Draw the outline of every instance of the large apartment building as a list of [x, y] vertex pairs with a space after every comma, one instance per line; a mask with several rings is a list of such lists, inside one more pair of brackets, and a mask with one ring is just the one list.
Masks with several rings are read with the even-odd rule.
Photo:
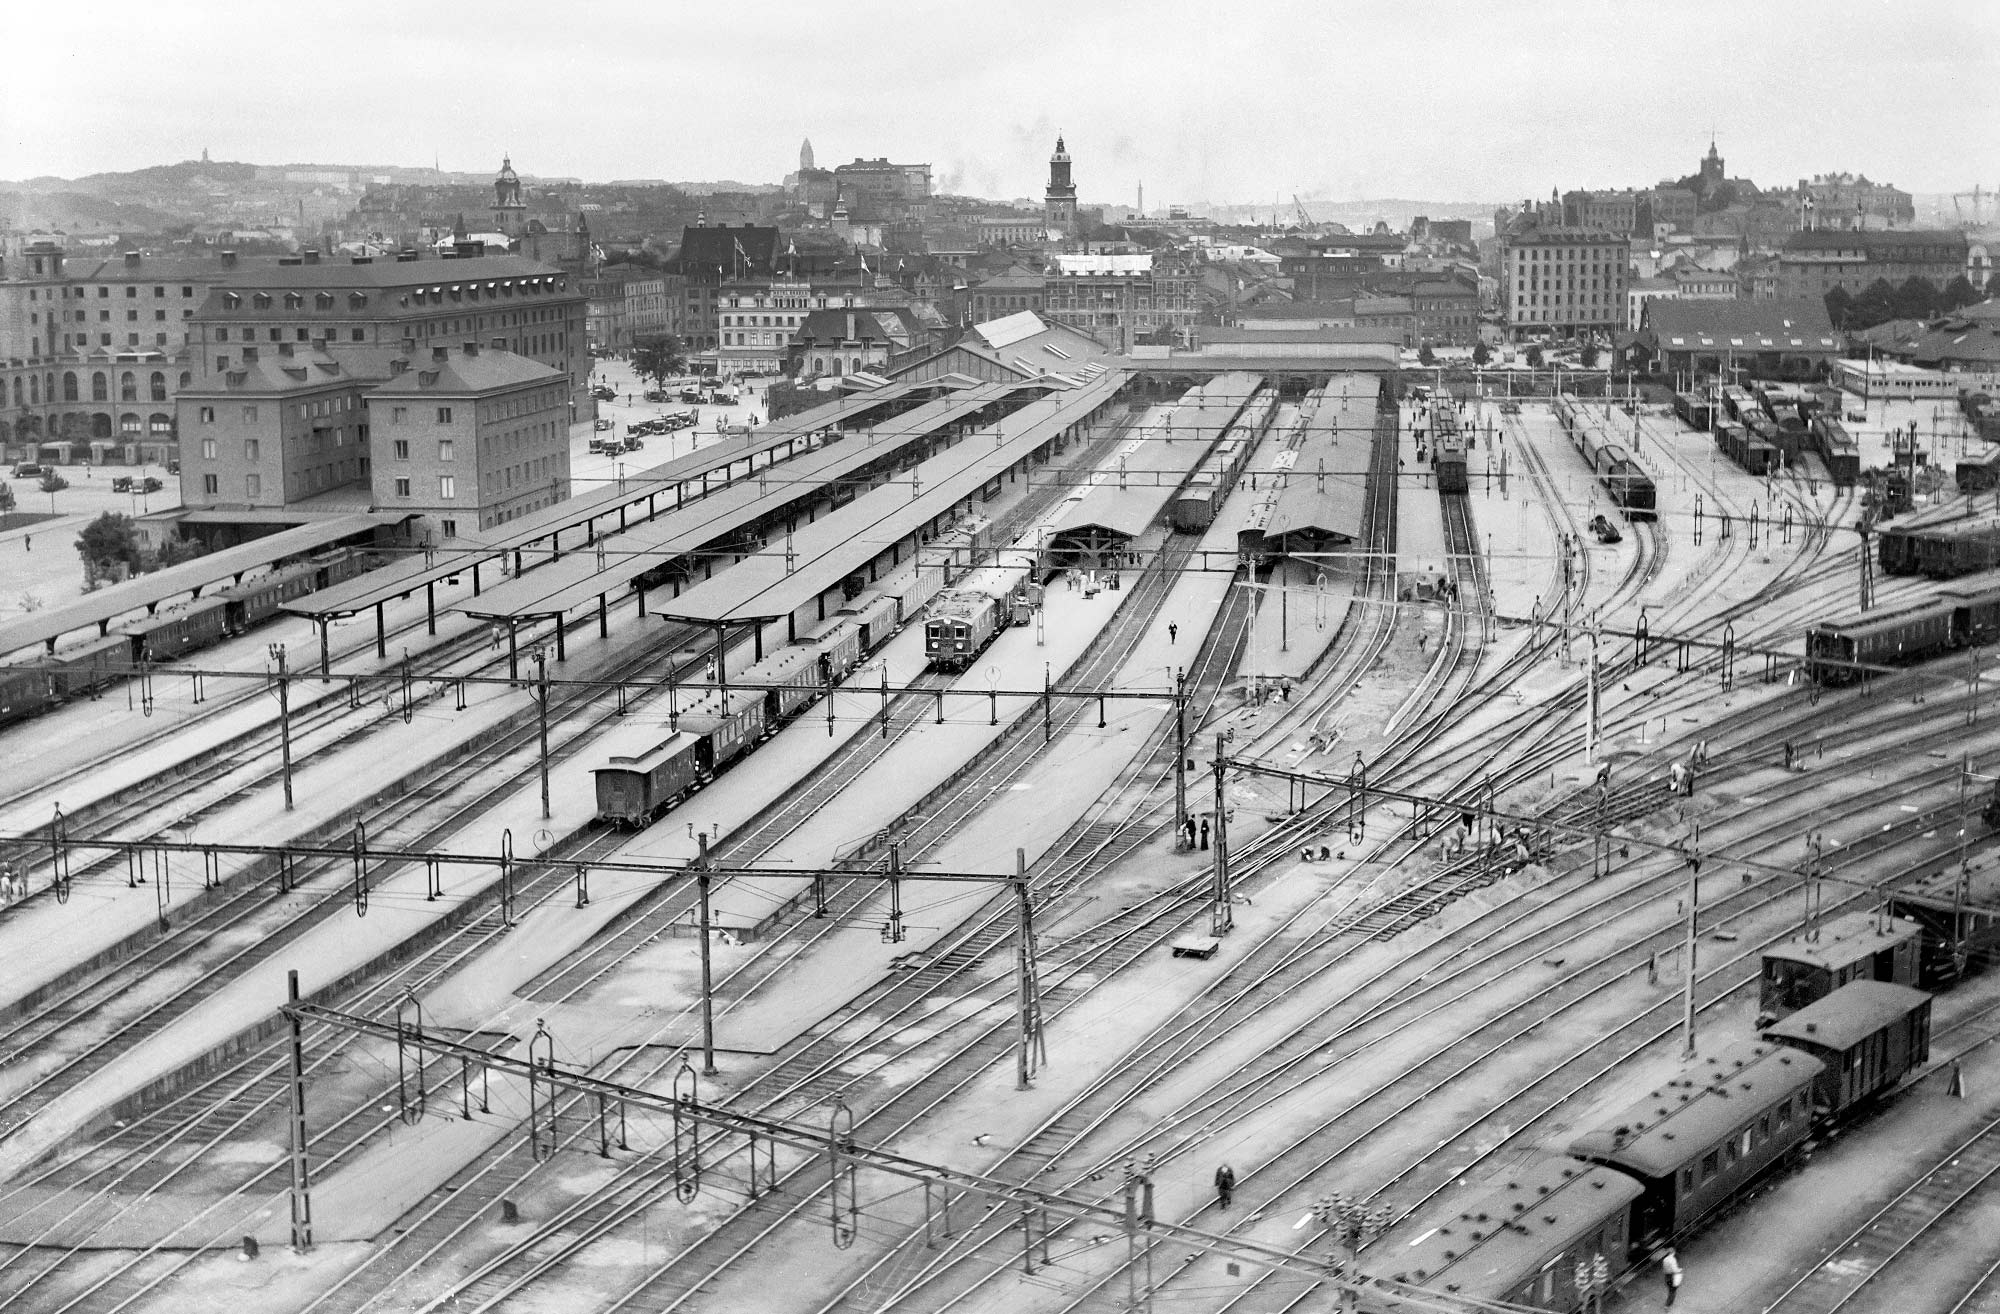
[[1506, 235], [1501, 254], [1501, 306], [1511, 333], [1570, 335], [1613, 332], [1624, 326], [1627, 309], [1626, 289], [1629, 271], [1629, 238], [1600, 230], [1552, 226], [1534, 226]]
[[1046, 319], [1086, 331], [1112, 351], [1127, 351], [1135, 341], [1169, 332], [1184, 344], [1200, 314], [1200, 279], [1195, 267], [1174, 251], [1104, 255], [1068, 253], [1053, 255], [1044, 280], [1043, 305]]
[[1818, 231], [1793, 232], [1785, 241], [1778, 257], [1778, 296], [1786, 298], [1822, 296], [1837, 287], [1856, 295], [1880, 279], [1896, 287], [1912, 277], [1925, 279], [1940, 289], [1968, 271], [1969, 244], [1965, 233], [1950, 231], [1901, 230], [1889, 231]]

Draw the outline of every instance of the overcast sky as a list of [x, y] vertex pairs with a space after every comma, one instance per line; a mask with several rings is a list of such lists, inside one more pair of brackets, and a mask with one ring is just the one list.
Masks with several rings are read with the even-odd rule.
[[1143, 180], [1149, 204], [1305, 197], [1510, 200], [1563, 188], [1643, 185], [1692, 172], [1714, 131], [1731, 173], [1774, 186], [1838, 168], [1921, 192], [2000, 182], [2000, 0], [1683, 0], [1666, 6], [1609, 0], [1358, 3], [1351, 0], [1083, 0], [1044, 4], [646, 0], [280, 5], [101, 0], [82, 11], [23, 4], [8, 18], [9, 67], [0, 85], [0, 177], [69, 176], [200, 157], [267, 163], [429, 164], [485, 172], [507, 151], [526, 174], [778, 181], [808, 135], [824, 168], [862, 155], [933, 164], [939, 188], [995, 197], [1039, 195], [1055, 133], [1066, 133], [1084, 201], [1129, 203]]

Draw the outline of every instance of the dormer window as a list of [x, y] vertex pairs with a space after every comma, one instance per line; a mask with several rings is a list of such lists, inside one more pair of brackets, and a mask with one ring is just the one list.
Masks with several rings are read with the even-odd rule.
[[261, 310], [270, 308], [273, 300], [269, 294], [261, 292], [253, 295], [253, 308]]
[[289, 292], [284, 296], [285, 308], [289, 310], [295, 310], [303, 307], [304, 299], [301, 294], [294, 292]]
[[361, 309], [367, 305], [367, 296], [363, 293], [351, 291], [348, 295], [348, 302], [350, 309]]
[[321, 292], [315, 296], [315, 309], [323, 311], [334, 309], [335, 299], [331, 293]]
[[240, 307], [241, 303], [241, 298], [239, 294], [231, 292], [223, 295], [223, 304], [226, 309], [236, 309]]

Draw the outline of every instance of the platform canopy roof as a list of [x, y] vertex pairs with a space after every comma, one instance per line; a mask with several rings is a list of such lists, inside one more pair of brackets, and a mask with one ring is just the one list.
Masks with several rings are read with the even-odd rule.
[[468, 615], [500, 619], [563, 614], [627, 586], [641, 574], [731, 535], [912, 444], [1021, 389], [1012, 384], [993, 384], [948, 394], [882, 426], [815, 449], [781, 464], [777, 480], [745, 479], [679, 509], [622, 532], [603, 537], [602, 559], [594, 545], [569, 550], [562, 558], [488, 590], [457, 608]]
[[1376, 412], [1374, 401], [1377, 382], [1371, 378], [1366, 388], [1337, 387], [1315, 391], [1301, 420], [1302, 436], [1287, 470], [1279, 475], [1281, 486], [1264, 529], [1267, 540], [1295, 533], [1317, 534], [1351, 542], [1361, 539], [1365, 518], [1368, 464]]
[[1111, 373], [1081, 387], [1054, 393], [923, 463], [918, 469], [919, 482], [900, 477], [794, 534], [788, 552], [783, 548], [750, 558], [656, 609], [669, 618], [713, 624], [767, 620], [787, 617], [838, 585], [880, 555], [1064, 432], [1116, 398], [1128, 379], [1123, 373]]
[[[95, 628], [131, 613], [140, 613], [183, 594], [198, 596], [204, 588], [234, 582], [238, 577], [283, 559], [305, 555], [405, 519], [401, 513], [366, 513], [331, 517], [271, 534], [91, 592], [69, 604], [0, 621], [0, 656], [51, 642], [73, 632]], [[50, 550], [67, 550], [67, 542], [51, 542]]]
[[1260, 376], [1251, 372], [1222, 375], [1190, 390], [1165, 416], [1122, 444], [1113, 465], [1093, 473], [1091, 483], [1074, 494], [1054, 526], [1055, 537], [1071, 537], [1099, 531], [1127, 539], [1138, 537], [1153, 523], [1187, 477], [1209, 453], [1263, 383]]

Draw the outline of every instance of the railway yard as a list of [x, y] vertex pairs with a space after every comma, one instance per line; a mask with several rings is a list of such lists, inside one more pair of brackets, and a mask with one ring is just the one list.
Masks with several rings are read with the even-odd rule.
[[1982, 493], [1952, 493], [1875, 528], [1858, 468], [1890, 463], [1881, 436], [1736, 397], [1666, 408], [1591, 396], [1448, 397], [1410, 377], [1217, 375], [1192, 385], [1096, 366], [1036, 382], [892, 384], [712, 439], [679, 429], [643, 452], [590, 457], [588, 492], [456, 550], [401, 554], [361, 517], [283, 551], [0, 621], [0, 1056], [0, 1308], [38, 1311], [474, 1311], [841, 1314], [1661, 1309], [1666, 1245], [1686, 1272], [1671, 1304], [1695, 1312], [2000, 1312], [2000, 925], [1997, 551]]

